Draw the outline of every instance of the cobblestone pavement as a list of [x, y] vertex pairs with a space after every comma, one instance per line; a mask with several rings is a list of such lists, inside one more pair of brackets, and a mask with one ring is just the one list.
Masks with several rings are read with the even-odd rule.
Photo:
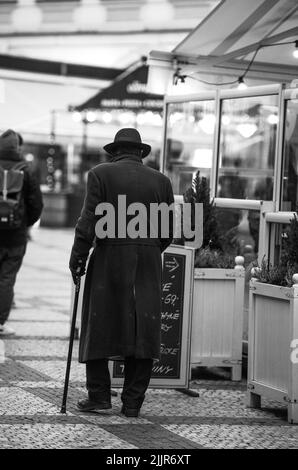
[[75, 409], [77, 399], [86, 396], [84, 366], [76, 362], [79, 342], [75, 341], [67, 415], [60, 414], [60, 409], [68, 343], [71, 281], [67, 268], [69, 252], [72, 240], [72, 231], [39, 229], [33, 231], [33, 240], [29, 243], [25, 261], [17, 281], [15, 298], [17, 308], [12, 311], [9, 325], [16, 330], [16, 336], [4, 338], [5, 359], [0, 362], [0, 448], [85, 448], [108, 449], [174, 449], [223, 448], [298, 448], [298, 426], [288, 425], [286, 418], [286, 408], [272, 402], [264, 402], [261, 410], [247, 409], [245, 405], [246, 382], [232, 383], [223, 371], [216, 375], [196, 372], [190, 386], [199, 391], [200, 397], [191, 397], [174, 390], [149, 389], [140, 418], [129, 419], [120, 414], [120, 395], [113, 397], [113, 409], [103, 412], [83, 414]]

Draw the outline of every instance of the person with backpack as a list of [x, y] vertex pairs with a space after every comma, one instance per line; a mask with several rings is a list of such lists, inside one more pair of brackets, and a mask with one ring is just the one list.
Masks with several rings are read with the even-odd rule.
[[13, 300], [15, 283], [17, 274], [21, 266], [26, 249], [28, 228], [34, 224], [40, 217], [43, 208], [42, 197], [39, 185], [34, 175], [23, 158], [21, 153], [22, 137], [14, 131], [10, 129], [0, 135], [0, 335], [10, 335], [15, 333], [14, 330], [7, 326], [6, 322], [9, 316]]

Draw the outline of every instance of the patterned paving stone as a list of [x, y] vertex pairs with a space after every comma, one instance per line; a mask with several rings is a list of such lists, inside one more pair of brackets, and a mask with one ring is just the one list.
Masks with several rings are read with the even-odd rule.
[[[63, 381], [65, 376], [66, 361], [44, 361], [38, 360], [40, 361], [18, 361], [19, 363], [29, 367], [37, 370], [41, 373], [47, 376], [50, 380], [53, 379], [59, 381]], [[77, 382], [85, 382], [85, 365], [74, 361], [73, 362], [71, 367], [70, 380]]]
[[220, 424], [233, 425], [244, 426], [242, 425], [252, 426], [256, 425], [277, 426], [284, 426], [285, 424], [284, 419], [285, 421], [286, 414], [284, 414], [283, 419], [274, 415], [265, 417], [241, 417], [237, 418], [233, 417], [225, 417], [203, 416], [158, 416], [147, 415], [148, 420], [151, 422], [157, 423], [161, 425], [201, 425], [205, 424], [210, 425], [216, 425]]
[[[189, 439], [182, 436], [178, 437], [176, 433], [172, 433], [171, 431], [159, 426], [152, 424], [148, 424], [144, 427], [140, 426], [131, 426], [131, 424], [117, 426], [116, 429], [108, 425], [101, 425], [105, 429], [110, 431], [117, 435], [117, 436], [135, 444], [139, 449], [194, 449], [201, 448], [202, 446], [189, 440]], [[150, 437], [154, 435], [154, 440]]]
[[66, 323], [70, 321], [69, 316], [68, 317], [64, 314], [56, 311], [52, 311], [51, 309], [34, 309], [29, 304], [27, 308], [17, 309], [12, 311], [9, 318], [9, 321], [15, 321], [15, 322], [19, 321], [26, 322], [30, 321], [33, 322], [49, 322], [49, 320], [52, 322], [64, 322]]
[[58, 388], [62, 389], [63, 387], [63, 382], [51, 381], [25, 381], [27, 380], [20, 381], [16, 380], [16, 381], [13, 380], [9, 382], [12, 386], [15, 386], [23, 388], [32, 388], [49, 389], [53, 388], [57, 389]]
[[33, 424], [37, 423], [48, 424], [84, 424], [88, 423], [88, 421], [79, 416], [76, 416], [68, 412], [67, 414], [60, 414], [62, 413], [49, 415], [43, 414], [27, 414], [26, 416], [22, 415], [1, 415], [1, 424], [14, 424], [18, 425], [27, 424]]
[[30, 363], [27, 367], [25, 364], [21, 364], [21, 362], [14, 361], [8, 358], [7, 357], [3, 364], [0, 364], [0, 375], [5, 382], [18, 381], [26, 380], [29, 381], [37, 381], [37, 382], [50, 380], [50, 378], [44, 374], [34, 368], [30, 367]]
[[0, 425], [0, 436], [1, 434], [0, 444], [1, 448], [6, 449], [16, 448], [23, 449], [31, 449], [34, 442], [33, 448], [40, 449], [54, 448], [59, 449], [86, 449], [90, 448], [97, 449], [132, 449], [136, 447], [120, 439], [111, 433], [97, 426], [86, 424], [85, 425], [77, 424], [72, 425], [70, 424], [63, 425], [57, 424], [36, 424], [30, 425], [27, 424], [23, 425]]
[[215, 391], [206, 394], [200, 393], [200, 398], [183, 396], [179, 397], [175, 396], [174, 397], [160, 396], [158, 401], [149, 395], [148, 396], [143, 406], [145, 413], [155, 416], [183, 416], [236, 417], [253, 417], [264, 416], [264, 412], [260, 410], [255, 410], [246, 408], [245, 401], [245, 394], [240, 392], [223, 391], [219, 390], [217, 395]]
[[15, 293], [17, 308], [11, 312], [10, 324], [17, 330], [17, 336], [4, 339], [5, 362], [0, 364], [0, 448], [45, 448], [147, 449], [246, 448], [298, 448], [298, 427], [287, 424], [287, 410], [283, 403], [277, 403], [270, 400], [262, 400], [262, 410], [246, 409], [246, 381], [231, 382], [225, 369], [211, 371], [200, 368], [193, 370], [192, 388], [199, 392], [200, 397], [191, 397], [172, 389], [149, 389], [139, 419], [129, 419], [121, 414], [121, 389], [117, 388], [118, 395], [112, 397], [112, 409], [104, 412], [82, 413], [76, 409], [77, 399], [86, 397], [85, 380], [85, 366], [77, 363], [78, 343], [75, 341], [66, 414], [60, 414], [68, 346], [71, 281], [67, 268], [69, 253], [73, 235], [71, 230], [41, 230], [33, 232], [33, 242], [29, 243], [24, 265], [18, 277]]
[[[84, 419], [91, 423], [101, 425], [107, 426], [114, 425], [125, 425], [134, 426], [132, 425], [142, 426], [148, 424], [153, 424], [150, 420], [146, 419], [145, 415], [142, 413], [139, 418], [127, 418], [120, 413], [121, 405], [120, 403], [114, 404], [113, 405], [113, 414], [108, 415], [104, 415], [98, 412], [86, 415], [84, 415]], [[82, 413], [80, 416], [82, 417]]]
[[263, 425], [246, 426], [228, 425], [224, 425], [219, 423], [216, 425], [179, 425], [175, 424], [167, 425], [163, 425], [166, 429], [176, 433], [205, 447], [217, 449], [232, 448], [236, 448], [261, 449], [265, 448], [272, 449], [276, 448], [287, 449], [298, 448], [298, 428], [291, 426], [283, 426], [283, 431], [281, 435], [281, 428]]
[[[56, 414], [59, 412], [57, 408], [38, 397], [35, 396], [27, 392], [22, 389], [11, 387], [0, 387], [0, 415], [24, 415], [37, 413], [48, 414]], [[9, 397], [9, 400], [6, 398]]]
[[[52, 357], [57, 357], [66, 358], [68, 351], [68, 342], [64, 341], [47, 339], [42, 340], [32, 339], [23, 340], [21, 339], [11, 339], [8, 341], [6, 341], [6, 355], [12, 357], [16, 357], [29, 356], [37, 358]], [[74, 346], [73, 356], [74, 362], [77, 358], [78, 352], [78, 342], [74, 342]]]
[[[87, 398], [85, 387], [74, 387], [70, 386], [68, 395], [67, 410], [72, 414], [80, 415], [83, 419], [95, 424], [103, 423], [108, 424], [133, 424], [141, 425], [146, 424], [153, 424], [145, 418], [146, 417], [142, 411], [140, 418], [127, 418], [120, 413], [122, 403], [120, 399], [120, 393], [118, 393], [117, 397], [112, 396], [112, 409], [105, 411], [96, 411], [88, 413], [78, 411], [76, 406], [78, 399]], [[44, 386], [40, 387], [28, 387], [26, 390], [36, 396], [56, 406], [60, 410], [63, 391], [63, 387], [58, 387], [56, 382], [56, 387], [48, 387]]]
[[60, 322], [39, 322], [41, 323], [35, 322], [21, 322], [23, 323], [13, 321], [9, 321], [9, 326], [15, 330], [17, 336], [36, 336], [45, 337], [47, 336], [68, 337], [70, 328], [68, 321], [64, 323]]

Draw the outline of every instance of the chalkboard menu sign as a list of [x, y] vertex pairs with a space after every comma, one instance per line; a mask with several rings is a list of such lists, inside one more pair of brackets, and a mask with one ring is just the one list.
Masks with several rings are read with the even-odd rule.
[[[162, 296], [161, 327], [161, 357], [159, 362], [154, 363], [151, 377], [150, 386], [163, 387], [187, 387], [189, 378], [190, 334], [191, 313], [192, 307], [193, 274], [194, 270], [193, 262], [194, 250], [189, 247], [182, 247], [173, 245], [164, 252], [163, 259]], [[123, 381], [123, 363], [114, 361], [112, 369], [112, 385], [121, 385]]]

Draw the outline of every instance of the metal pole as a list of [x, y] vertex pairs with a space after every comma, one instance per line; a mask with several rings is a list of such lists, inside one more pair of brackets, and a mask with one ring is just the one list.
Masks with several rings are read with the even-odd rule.
[[85, 114], [82, 120], [83, 127], [82, 142], [82, 146], [81, 150], [82, 156], [86, 153], [87, 149], [88, 131], [88, 121], [85, 112]]
[[52, 110], [51, 113], [51, 127], [50, 140], [51, 144], [54, 144], [56, 139], [56, 118], [57, 120], [56, 110]]

